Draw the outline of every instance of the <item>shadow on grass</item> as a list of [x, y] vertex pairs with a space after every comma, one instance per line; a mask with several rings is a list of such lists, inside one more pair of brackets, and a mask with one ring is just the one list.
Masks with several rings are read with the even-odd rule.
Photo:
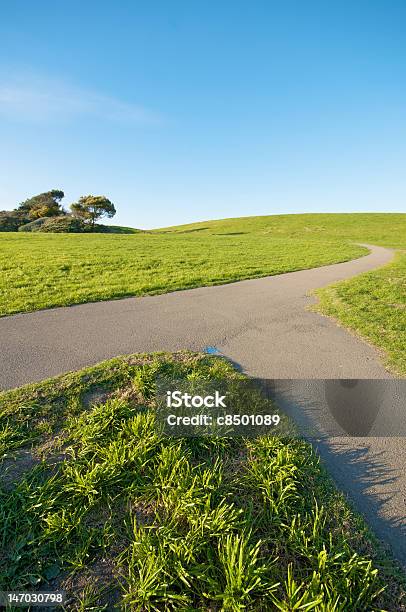
[[167, 230], [154, 230], [153, 233], [156, 234], [169, 234], [173, 235], [184, 234], [192, 233], [210, 229], [207, 225], [206, 227], [192, 228], [193, 229], [184, 230], [176, 231], [178, 230], [173, 231]]
[[249, 232], [227, 232], [225, 233], [219, 233], [213, 234], [211, 235], [220, 236], [231, 236], [244, 235], [248, 233]]

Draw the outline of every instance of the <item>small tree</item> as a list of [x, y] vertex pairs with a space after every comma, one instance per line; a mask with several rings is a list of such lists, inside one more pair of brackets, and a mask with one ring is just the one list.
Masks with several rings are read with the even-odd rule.
[[60, 190], [50, 190], [52, 191], [45, 192], [32, 197], [21, 203], [16, 210], [25, 214], [32, 220], [39, 218], [58, 216], [65, 214], [65, 212], [60, 203], [64, 196], [64, 192]]
[[112, 218], [116, 213], [115, 207], [111, 201], [104, 196], [95, 196], [90, 195], [86, 196], [82, 196], [77, 202], [72, 204], [70, 208], [74, 216], [78, 217], [90, 225], [93, 231], [96, 221], [104, 217]]

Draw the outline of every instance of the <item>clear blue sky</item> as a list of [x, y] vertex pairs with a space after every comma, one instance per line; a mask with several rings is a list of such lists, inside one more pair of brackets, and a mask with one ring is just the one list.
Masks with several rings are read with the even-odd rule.
[[9, 0], [2, 3], [0, 29], [0, 209], [12, 208], [26, 197], [55, 187], [65, 190], [67, 205], [83, 194], [106, 194], [119, 209], [113, 223], [148, 228], [213, 218], [286, 212], [341, 211], [406, 211], [406, 4], [405, 0], [261, 1], [226, 0], [201, 2], [155, 1], [35, 1]]

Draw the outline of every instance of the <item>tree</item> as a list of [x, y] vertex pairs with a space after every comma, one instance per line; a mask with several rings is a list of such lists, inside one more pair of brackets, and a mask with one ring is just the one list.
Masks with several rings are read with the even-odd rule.
[[66, 214], [60, 203], [64, 196], [64, 192], [56, 189], [39, 194], [28, 199], [21, 203], [16, 210], [25, 214], [32, 220], [39, 218], [60, 216]]
[[72, 204], [70, 208], [74, 216], [78, 217], [90, 225], [93, 230], [97, 220], [103, 217], [112, 218], [116, 213], [114, 205], [109, 199], [104, 196], [95, 196], [89, 195], [87, 196], [82, 196], [77, 202]]

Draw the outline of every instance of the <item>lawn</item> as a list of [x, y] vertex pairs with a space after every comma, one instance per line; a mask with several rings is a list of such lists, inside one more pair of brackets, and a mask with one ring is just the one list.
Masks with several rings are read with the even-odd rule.
[[310, 231], [296, 230], [289, 225], [280, 232], [257, 224], [230, 221], [227, 225], [211, 223], [209, 229], [191, 228], [138, 233], [133, 235], [101, 234], [40, 234], [0, 233], [0, 315], [31, 311], [44, 308], [137, 295], [153, 294], [205, 285], [216, 284], [317, 266], [353, 258], [364, 253], [363, 249], [339, 238]]
[[210, 221], [131, 234], [36, 234], [0, 233], [0, 316], [46, 308], [137, 295], [154, 294], [199, 286], [216, 284], [309, 268], [352, 259], [368, 251], [354, 243], [367, 243], [391, 247], [400, 250], [396, 262], [378, 271], [367, 274], [320, 293], [323, 312], [333, 316], [385, 351], [388, 366], [401, 375], [406, 374], [406, 253], [406, 214], [311, 214], [251, 217]]
[[[222, 438], [172, 438], [163, 436], [155, 426], [156, 405], [155, 382], [159, 374], [178, 379], [232, 380], [244, 378], [221, 358], [185, 353], [130, 356], [111, 360], [87, 369], [0, 394], [0, 421], [3, 433], [0, 442], [0, 589], [66, 589], [69, 610], [244, 610], [299, 610], [334, 611], [402, 610], [405, 604], [404, 575], [385, 557], [359, 517], [354, 514], [326, 474], [310, 445], [298, 437]], [[258, 391], [259, 401], [269, 403]]]

